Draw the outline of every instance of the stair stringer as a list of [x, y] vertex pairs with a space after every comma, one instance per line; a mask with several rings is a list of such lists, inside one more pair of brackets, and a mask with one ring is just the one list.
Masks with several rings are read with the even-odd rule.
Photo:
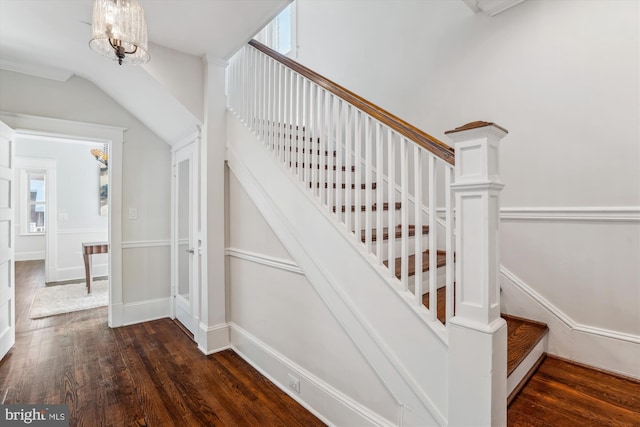
[[279, 164], [277, 160], [237, 118], [227, 114], [227, 163], [247, 193], [326, 305], [402, 409], [400, 420], [418, 417], [423, 425], [447, 425], [448, 401], [448, 347], [441, 332], [437, 332], [422, 319], [415, 309], [407, 304], [408, 295], [403, 295], [391, 286], [365, 254], [359, 251], [346, 234], [315, 202], [312, 195]]

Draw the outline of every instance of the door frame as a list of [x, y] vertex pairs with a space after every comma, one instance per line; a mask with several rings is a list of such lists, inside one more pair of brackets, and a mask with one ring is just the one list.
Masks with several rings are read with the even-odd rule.
[[172, 148], [171, 205], [171, 279], [172, 283], [171, 314], [173, 319], [177, 319], [177, 303], [179, 279], [178, 264], [179, 260], [178, 253], [179, 249], [177, 219], [178, 221], [178, 196], [177, 183], [178, 165], [181, 160], [189, 159], [190, 165], [190, 192], [189, 197], [191, 226], [189, 239], [190, 247], [194, 249], [192, 257], [189, 289], [190, 294], [191, 324], [194, 341], [198, 342], [198, 338], [200, 318], [199, 314], [200, 306], [200, 279], [201, 243], [199, 235], [199, 162], [198, 137], [194, 136], [185, 140], [183, 144], [176, 145]]
[[0, 120], [15, 130], [16, 136], [21, 135], [37, 136], [70, 140], [89, 141], [109, 145], [109, 151], [109, 242], [109, 286], [108, 325], [113, 328], [124, 325], [123, 310], [122, 255], [122, 159], [125, 128], [105, 125], [59, 119], [8, 112], [0, 112]]
[[7, 271], [8, 275], [7, 289], [0, 289], [0, 293], [5, 294], [8, 306], [8, 313], [2, 313], [3, 316], [8, 315], [8, 319], [4, 321], [0, 321], [0, 325], [4, 324], [5, 328], [0, 331], [0, 360], [2, 360], [15, 344], [15, 321], [16, 317], [15, 312], [15, 216], [16, 209], [15, 172], [15, 131], [7, 124], [3, 121], [0, 121], [0, 137], [6, 137], [8, 142], [9, 157], [7, 160], [7, 166], [1, 166], [5, 171], [0, 171], [0, 179], [9, 180], [8, 192], [9, 200], [6, 200], [8, 206], [4, 208], [0, 208], [0, 222], [7, 221], [9, 224], [7, 244], [7, 256], [6, 261], [8, 265]]

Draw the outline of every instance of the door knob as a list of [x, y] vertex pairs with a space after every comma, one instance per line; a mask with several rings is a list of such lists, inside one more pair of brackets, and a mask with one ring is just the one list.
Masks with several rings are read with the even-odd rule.
[[196, 251], [192, 248], [193, 249], [188, 249], [185, 251], [191, 254], [194, 254], [195, 252]]

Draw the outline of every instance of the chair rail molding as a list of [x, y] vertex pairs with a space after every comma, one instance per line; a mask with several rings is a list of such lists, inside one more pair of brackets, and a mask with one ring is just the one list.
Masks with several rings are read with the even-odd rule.
[[304, 275], [303, 271], [294, 261], [280, 258], [272, 257], [268, 255], [253, 252], [231, 247], [225, 249], [225, 255], [231, 256], [240, 259], [267, 266], [278, 269], [283, 270], [302, 275]]
[[545, 221], [571, 221], [594, 222], [640, 222], [640, 206], [615, 206], [593, 207], [584, 207], [577, 206], [573, 207], [502, 207], [500, 211], [502, 220]]

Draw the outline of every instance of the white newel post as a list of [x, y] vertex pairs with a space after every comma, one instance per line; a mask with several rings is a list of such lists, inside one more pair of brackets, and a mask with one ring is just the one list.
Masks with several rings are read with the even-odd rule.
[[449, 426], [506, 426], [507, 418], [506, 406], [507, 372], [507, 323], [500, 317], [499, 254], [499, 229], [500, 193], [503, 187], [499, 174], [499, 141], [507, 134], [506, 130], [492, 123], [482, 122], [473, 122], [445, 133], [454, 142], [455, 154], [454, 183], [451, 187], [455, 195], [456, 217], [455, 225], [456, 239], [456, 268], [455, 315], [448, 321], [450, 358], [449, 371]]

